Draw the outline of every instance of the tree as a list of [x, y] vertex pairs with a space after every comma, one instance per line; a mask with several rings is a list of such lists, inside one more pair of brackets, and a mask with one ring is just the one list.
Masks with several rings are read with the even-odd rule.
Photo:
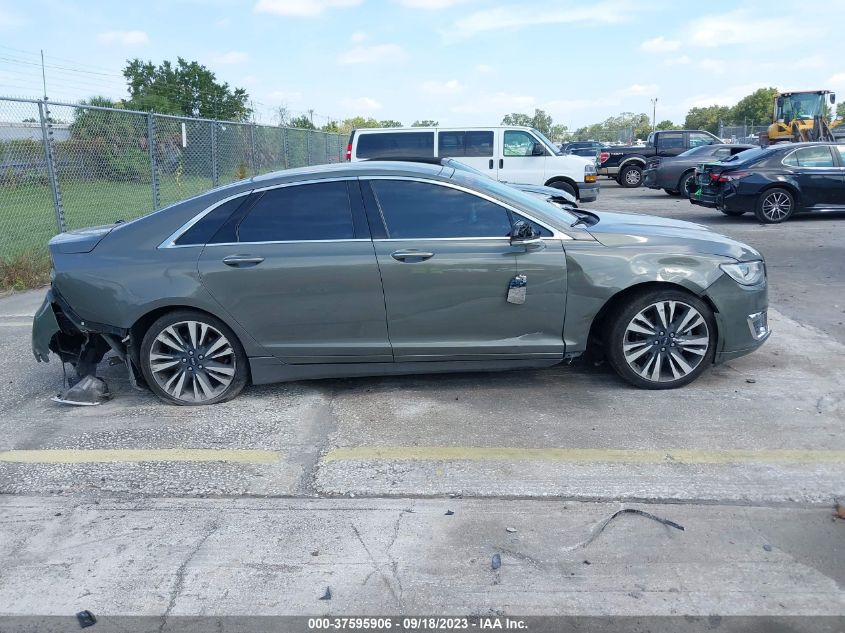
[[845, 102], [841, 102], [837, 104], [836, 111], [836, 118], [841, 120], [845, 119]]
[[289, 127], [312, 130], [316, 129], [310, 118], [305, 114], [303, 114], [290, 120], [288, 124]]
[[670, 120], [664, 120], [659, 122], [656, 126], [656, 130], [668, 130], [677, 129], [677, 126]]
[[747, 123], [750, 124], [767, 124], [771, 122], [773, 107], [773, 101], [778, 92], [776, 88], [770, 87], [768, 88], [761, 88], [741, 99], [731, 110], [731, 117], [736, 125]]
[[536, 109], [533, 116], [522, 113], [512, 113], [505, 116], [502, 120], [502, 125], [509, 125], [529, 127], [536, 129], [548, 136], [551, 135], [553, 124], [553, 118], [540, 109]]
[[388, 128], [400, 128], [404, 126], [400, 121], [392, 120], [380, 120], [379, 123], [379, 127]]
[[586, 140], [590, 139], [608, 142], [631, 142], [638, 138], [646, 138], [651, 131], [651, 119], [647, 114], [643, 113], [636, 114], [631, 112], [623, 112], [616, 116], [610, 117], [601, 123], [594, 124], [577, 129], [573, 135], [577, 140]]
[[285, 127], [289, 126], [291, 117], [291, 112], [285, 104], [282, 104], [277, 107], [275, 112], [277, 120], [277, 125], [281, 127]]
[[231, 88], [228, 83], [218, 83], [215, 74], [201, 64], [178, 57], [175, 65], [168, 60], [156, 67], [151, 61], [145, 62], [137, 58], [128, 62], [122, 73], [127, 81], [130, 98], [127, 105], [131, 109], [150, 111], [194, 117], [213, 118], [225, 120], [243, 121], [249, 117], [251, 110], [248, 106], [249, 94], [242, 88]]
[[412, 123], [412, 127], [439, 127], [439, 122], [434, 120], [416, 120]]
[[699, 129], [708, 131], [714, 134], [719, 134], [719, 129], [720, 121], [728, 123], [732, 121], [732, 115], [731, 108], [727, 106], [712, 105], [704, 107], [695, 107], [689, 110], [684, 121], [684, 127], [688, 129]]

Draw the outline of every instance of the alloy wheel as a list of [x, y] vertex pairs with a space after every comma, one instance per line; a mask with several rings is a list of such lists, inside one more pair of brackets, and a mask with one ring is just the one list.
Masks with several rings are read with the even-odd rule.
[[229, 388], [236, 374], [236, 354], [230, 341], [216, 328], [206, 323], [189, 320], [175, 323], [164, 328], [155, 338], [149, 352], [149, 369], [159, 387], [176, 400], [195, 403], [204, 402], [217, 398]]
[[622, 342], [624, 358], [631, 369], [644, 379], [654, 382], [672, 382], [683, 378], [695, 370], [707, 353], [710, 345], [710, 335], [706, 320], [698, 310], [682, 301], [666, 300], [650, 304], [635, 315], [627, 325]]
[[626, 172], [625, 176], [625, 180], [627, 184], [632, 185], [638, 185], [641, 179], [641, 172], [636, 169], [631, 169]]
[[777, 222], [781, 221], [790, 215], [792, 208], [792, 201], [788, 194], [781, 191], [776, 191], [767, 195], [762, 202], [762, 212], [765, 218], [773, 222]]

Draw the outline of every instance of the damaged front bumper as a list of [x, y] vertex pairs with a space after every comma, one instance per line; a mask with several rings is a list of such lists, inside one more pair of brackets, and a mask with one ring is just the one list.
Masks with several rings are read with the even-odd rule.
[[60, 332], [60, 327], [55, 313], [53, 307], [53, 295], [52, 290], [48, 290], [42, 304], [34, 316], [32, 329], [31, 342], [31, 346], [33, 354], [38, 362], [49, 362], [50, 348], [52, 337]]

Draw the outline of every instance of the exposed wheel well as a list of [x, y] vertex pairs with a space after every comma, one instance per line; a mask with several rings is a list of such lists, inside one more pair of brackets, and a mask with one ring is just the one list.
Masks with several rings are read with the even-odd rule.
[[568, 184], [574, 188], [577, 199], [579, 190], [578, 185], [574, 180], [568, 177], [562, 176], [556, 176], [549, 179], [545, 184], [545, 186], [550, 186], [556, 182], [562, 182]]
[[587, 355], [592, 358], [600, 358], [604, 357], [603, 346], [604, 333], [608, 324], [608, 319], [622, 306], [634, 296], [655, 289], [671, 289], [686, 293], [692, 296], [697, 296], [706, 303], [714, 313], [719, 312], [707, 295], [696, 295], [684, 286], [670, 282], [643, 282], [621, 290], [608, 299], [593, 319], [589, 335], [587, 349]]

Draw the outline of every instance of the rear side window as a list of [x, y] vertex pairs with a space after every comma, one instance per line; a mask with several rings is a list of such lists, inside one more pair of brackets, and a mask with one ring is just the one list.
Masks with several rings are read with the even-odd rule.
[[389, 239], [484, 237], [507, 237], [511, 231], [510, 216], [505, 208], [482, 198], [450, 187], [421, 182], [397, 180], [372, 180], [371, 184], [374, 191], [387, 228]]
[[354, 235], [352, 216], [346, 181], [290, 186], [266, 191], [254, 205], [238, 227], [238, 242], [297, 241], [340, 239], [352, 239]]
[[657, 147], [661, 149], [679, 149], [684, 147], [683, 133], [662, 133], [657, 136]]
[[228, 219], [247, 199], [249, 195], [242, 195], [226, 202], [213, 209], [180, 236], [175, 242], [176, 245], [203, 245], [207, 244]]
[[828, 146], [817, 146], [798, 149], [783, 160], [784, 164], [793, 166], [804, 167], [832, 167], [836, 166], [831, 150]]
[[705, 145], [712, 145], [715, 141], [713, 138], [705, 134], [693, 132], [689, 134], [690, 143], [690, 147], [695, 147]]
[[357, 158], [366, 159], [407, 157], [434, 157], [434, 131], [422, 132], [369, 133], [358, 131], [359, 136], [356, 154]]
[[494, 135], [492, 131], [446, 131], [438, 133], [438, 155], [444, 157], [493, 157], [493, 143]]

